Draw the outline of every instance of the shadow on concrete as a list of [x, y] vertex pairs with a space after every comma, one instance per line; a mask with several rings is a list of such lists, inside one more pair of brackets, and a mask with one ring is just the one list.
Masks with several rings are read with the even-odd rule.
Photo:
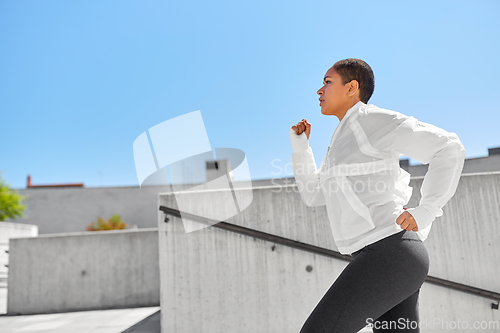
[[130, 327], [121, 333], [161, 333], [161, 310], [158, 311], [147, 317], [141, 321]]

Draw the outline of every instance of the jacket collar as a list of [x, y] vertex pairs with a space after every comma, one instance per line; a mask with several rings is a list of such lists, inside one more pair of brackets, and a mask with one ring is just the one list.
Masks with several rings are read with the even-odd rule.
[[341, 122], [345, 120], [344, 119], [348, 118], [351, 114], [353, 114], [357, 113], [358, 110], [366, 105], [364, 102], [360, 101], [357, 102], [357, 103], [347, 110], [346, 114], [344, 116], [341, 121]]
[[[329, 146], [328, 149], [329, 150], [332, 145], [339, 130], [351, 115], [354, 115], [351, 120], [355, 120], [355, 116], [359, 113], [357, 111], [366, 106], [366, 104], [361, 101], [359, 101], [354, 105], [348, 109], [346, 113], [340, 122], [337, 126], [332, 136], [332, 138]], [[328, 156], [328, 151], [327, 153]]]

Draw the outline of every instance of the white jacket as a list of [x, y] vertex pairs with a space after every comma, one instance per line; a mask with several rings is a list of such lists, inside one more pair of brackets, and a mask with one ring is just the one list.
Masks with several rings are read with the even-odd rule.
[[404, 212], [403, 206], [407, 204], [412, 194], [413, 188], [409, 186], [410, 174], [399, 166], [399, 157], [404, 154], [424, 164], [429, 164], [421, 189], [421, 199], [418, 207], [406, 209], [415, 219], [419, 229], [417, 233], [422, 241], [426, 239], [435, 218], [443, 214], [442, 208], [455, 193], [464, 163], [466, 151], [456, 133], [450, 132], [401, 113], [385, 109], [360, 101], [347, 111], [334, 132], [325, 157], [319, 169], [317, 169], [313, 153], [305, 133], [298, 134], [290, 127], [289, 132], [293, 151], [291, 157], [292, 166], [297, 186], [303, 201], [309, 207], [326, 205], [328, 215], [335, 243], [342, 254], [350, 254], [372, 243], [403, 230], [396, 222], [397, 217]]

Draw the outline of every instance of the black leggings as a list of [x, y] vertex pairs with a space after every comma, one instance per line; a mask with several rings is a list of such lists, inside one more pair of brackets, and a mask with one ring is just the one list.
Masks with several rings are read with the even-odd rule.
[[416, 233], [412, 231], [404, 230], [368, 245], [352, 254], [354, 258], [346, 267], [319, 302], [302, 327], [299, 333], [356, 333], [369, 324], [374, 332], [419, 332], [419, 319], [418, 300], [420, 288], [428, 274], [429, 266], [429, 256], [425, 246]]

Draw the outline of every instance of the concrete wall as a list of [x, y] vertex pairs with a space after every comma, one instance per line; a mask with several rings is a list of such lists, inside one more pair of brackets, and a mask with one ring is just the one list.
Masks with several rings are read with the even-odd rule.
[[[124, 222], [128, 224], [128, 228], [149, 228], [157, 226], [157, 200], [159, 193], [171, 192], [171, 186], [132, 186], [127, 187], [77, 188], [40, 188], [18, 189], [19, 194], [24, 195], [26, 208], [25, 217], [16, 219], [14, 223], [27, 224], [33, 224], [39, 226], [39, 234], [48, 234], [86, 231], [87, 224], [97, 221], [98, 216], [107, 219], [114, 214], [119, 214]], [[271, 180], [259, 180], [251, 182], [256, 186], [271, 183]], [[294, 179], [276, 179], [275, 183], [280, 184], [286, 181], [291, 183]], [[172, 188], [177, 191], [190, 186], [188, 185], [177, 185]]]
[[[429, 275], [431, 275], [484, 289], [500, 292], [500, 248], [500, 224], [497, 219], [500, 214], [500, 172], [463, 174], [460, 179], [456, 194], [443, 208], [444, 214], [434, 221], [428, 239], [424, 242], [431, 255], [431, 264]], [[420, 199], [420, 189], [424, 177], [414, 177], [409, 185], [414, 186], [413, 195], [407, 207], [416, 207]]]
[[101, 231], [38, 236], [34, 238], [10, 239], [10, 260], [8, 283], [8, 297], [7, 314], [29, 314], [63, 312], [89, 310], [159, 306], [158, 232], [156, 228], [149, 229]]
[[[469, 158], [465, 160], [464, 166], [462, 172], [464, 174], [476, 173], [483, 172], [495, 172], [500, 171], [500, 154], [490, 154], [489, 156], [473, 158]], [[403, 169], [410, 173], [412, 177], [424, 176], [428, 170], [428, 164], [423, 164], [407, 165], [408, 160], [401, 163]]]
[[9, 245], [9, 241], [11, 238], [22, 237], [36, 237], [38, 234], [38, 227], [35, 225], [22, 224], [7, 222], [0, 222], [0, 288], [5, 287], [7, 283], [8, 267], [7, 268], [9, 255], [8, 256]]
[[[107, 219], [114, 214], [120, 214], [123, 220], [130, 227], [147, 228], [156, 227], [157, 196], [161, 193], [171, 193], [171, 187], [167, 185], [153, 186], [148, 186], [80, 188], [76, 187], [58, 188], [39, 188], [17, 189], [20, 194], [26, 196], [25, 202], [26, 208], [25, 217], [16, 219], [14, 222], [38, 225], [40, 234], [45, 234], [86, 231], [86, 227], [100, 217]], [[500, 154], [493, 154], [489, 156], [465, 160], [463, 173], [500, 171]], [[252, 180], [252, 187], [292, 184], [295, 182], [294, 177], [284, 178]], [[424, 176], [428, 169], [428, 165], [413, 165], [408, 167], [403, 166], [413, 177]], [[180, 190], [191, 185], [175, 185], [173, 190]], [[159, 184], [161, 181], [151, 181], [147, 184]]]
[[22, 237], [36, 237], [38, 234], [38, 227], [35, 225], [24, 224], [5, 222], [0, 222], [0, 314], [5, 314], [7, 311], [7, 284], [8, 280], [9, 248], [9, 241], [11, 238]]
[[128, 224], [129, 229], [135, 227], [146, 228], [156, 227], [156, 203], [158, 192], [169, 191], [169, 187], [159, 186], [143, 187], [71, 188], [38, 188], [18, 189], [19, 194], [24, 195], [26, 208], [25, 217], [16, 219], [16, 223], [26, 223], [38, 225], [40, 234], [45, 234], [75, 232], [84, 232], [89, 224], [96, 221], [99, 216], [107, 220], [114, 214], [120, 214], [124, 222]]
[[[282, 246], [273, 247], [272, 243], [209, 227], [186, 234], [181, 219], [173, 218], [165, 224], [163, 212], [158, 212], [162, 322], [162, 332], [230, 332], [297, 332], [317, 303], [348, 263]], [[493, 291], [500, 292], [499, 268], [500, 256], [500, 226], [496, 217], [500, 216], [500, 173], [462, 175], [456, 194], [444, 208], [444, 215], [435, 221], [428, 239], [424, 243], [428, 248], [431, 264], [429, 275]], [[305, 207], [295, 186], [253, 188], [253, 202], [244, 212], [226, 221], [235, 224], [318, 246], [336, 250], [324, 207]], [[420, 305], [421, 323], [467, 322], [471, 326], [476, 321], [495, 321], [500, 325], [500, 311], [491, 308], [492, 300], [424, 282], [421, 292]], [[418, 203], [423, 178], [412, 178], [410, 185], [414, 187], [413, 196], [408, 207], [415, 207]], [[176, 208], [175, 197], [169, 193], [159, 196], [159, 204]], [[434, 326], [432, 331], [449, 332], [470, 332], [472, 328], [460, 329]], [[309, 273], [304, 269], [310, 264], [313, 268]], [[481, 330], [481, 332], [494, 332], [499, 330]]]

